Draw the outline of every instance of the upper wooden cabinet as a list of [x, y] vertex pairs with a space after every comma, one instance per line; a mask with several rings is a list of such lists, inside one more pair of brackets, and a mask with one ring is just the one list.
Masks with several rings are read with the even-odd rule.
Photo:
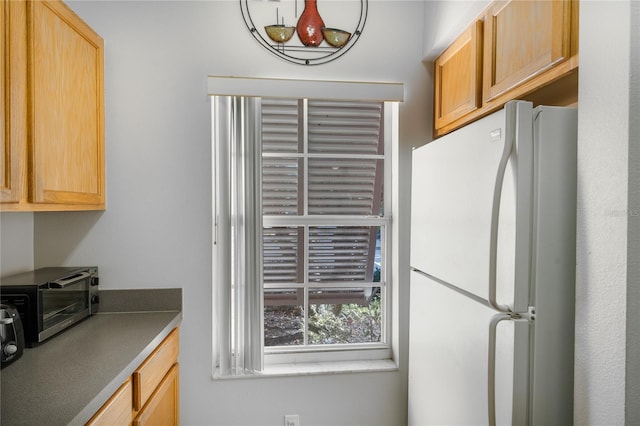
[[8, 73], [4, 76], [5, 121], [8, 127], [3, 133], [4, 156], [1, 162], [2, 203], [0, 209], [4, 211], [96, 210], [105, 209], [104, 129], [103, 74], [103, 40], [61, 1], [3, 1], [5, 31], [3, 42]]
[[27, 114], [26, 49], [26, 38], [19, 36], [26, 32], [26, 11], [25, 4], [7, 0], [3, 0], [0, 10], [0, 50], [2, 50], [0, 72], [0, 91], [2, 95], [2, 102], [0, 106], [0, 112], [3, 117], [0, 129], [0, 203], [17, 203], [26, 189], [26, 176], [23, 164], [26, 159], [26, 120]]
[[482, 59], [482, 21], [478, 20], [471, 26], [448, 48], [435, 60], [435, 87], [437, 91], [435, 95], [435, 127], [439, 128], [481, 107]]
[[0, 164], [3, 164], [2, 174], [0, 172], [0, 196], [4, 197], [5, 190], [10, 188], [10, 179], [7, 178], [4, 164], [7, 162], [7, 152], [10, 152], [7, 135], [8, 133], [7, 125], [10, 114], [5, 101], [8, 97], [9, 88], [8, 85], [8, 72], [5, 70], [9, 62], [5, 55], [8, 53], [8, 38], [6, 32], [8, 25], [8, 14], [9, 4], [6, 0], [0, 9], [0, 94], [3, 101], [0, 105], [0, 114], [2, 117], [0, 124]]
[[[440, 136], [501, 108], [508, 100], [521, 99], [532, 101], [536, 105], [569, 105], [577, 103], [578, 73], [578, 0], [572, 0], [501, 0], [492, 2], [479, 17], [482, 24], [476, 22], [469, 28], [435, 61], [434, 96], [434, 137]], [[481, 82], [475, 86], [473, 77]], [[474, 63], [477, 54], [479, 63]]]
[[513, 0], [494, 2], [485, 13], [484, 73], [483, 96], [485, 103], [530, 79], [557, 64], [568, 59], [571, 54], [571, 14], [570, 1], [532, 1]]

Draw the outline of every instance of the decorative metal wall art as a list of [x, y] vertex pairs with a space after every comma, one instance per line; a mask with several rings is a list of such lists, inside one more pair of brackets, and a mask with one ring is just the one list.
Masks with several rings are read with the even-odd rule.
[[271, 1], [249, 0], [240, 0], [241, 12], [247, 27], [255, 39], [266, 49], [277, 56], [290, 62], [305, 65], [316, 65], [326, 63], [336, 59], [348, 51], [360, 37], [366, 21], [368, 9], [368, 0], [344, 0], [340, 1], [320, 0], [279, 0]]

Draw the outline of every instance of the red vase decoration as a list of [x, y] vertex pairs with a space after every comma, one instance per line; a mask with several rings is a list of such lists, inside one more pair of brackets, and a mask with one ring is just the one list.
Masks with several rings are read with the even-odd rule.
[[317, 9], [317, 0], [305, 0], [305, 7], [297, 23], [296, 30], [301, 41], [306, 46], [310, 46], [314, 47], [319, 45], [323, 40], [323, 36], [322, 29], [325, 25]]

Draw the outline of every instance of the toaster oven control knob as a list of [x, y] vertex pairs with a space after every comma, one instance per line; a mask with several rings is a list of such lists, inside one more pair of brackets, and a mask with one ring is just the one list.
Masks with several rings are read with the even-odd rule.
[[10, 342], [5, 345], [3, 349], [4, 355], [7, 357], [9, 357], [15, 354], [18, 350], [18, 348], [16, 344], [12, 342]]
[[99, 295], [95, 295], [91, 296], [91, 303], [94, 304], [99, 304], [99, 299], [100, 301]]
[[92, 277], [90, 281], [90, 285], [92, 286], [96, 286], [99, 285], [99, 277]]

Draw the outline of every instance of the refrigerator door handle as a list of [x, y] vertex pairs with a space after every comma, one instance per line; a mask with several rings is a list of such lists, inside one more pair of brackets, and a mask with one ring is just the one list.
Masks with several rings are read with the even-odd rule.
[[[496, 277], [497, 273], [497, 256], [498, 234], [500, 212], [501, 194], [507, 165], [512, 152], [513, 142], [512, 138], [514, 134], [511, 123], [507, 123], [504, 140], [504, 146], [501, 158], [499, 163], [494, 186], [493, 199], [491, 218], [490, 240], [489, 261], [489, 290], [488, 301], [491, 307], [499, 312], [512, 312], [508, 306], [497, 303], [497, 281]], [[507, 114], [507, 117], [512, 117], [516, 114]]]
[[496, 374], [496, 331], [499, 323], [506, 320], [512, 320], [512, 316], [505, 313], [500, 313], [493, 316], [490, 321], [489, 326], [488, 362], [488, 426], [496, 426], [496, 403], [495, 398], [496, 388], [495, 384]]

